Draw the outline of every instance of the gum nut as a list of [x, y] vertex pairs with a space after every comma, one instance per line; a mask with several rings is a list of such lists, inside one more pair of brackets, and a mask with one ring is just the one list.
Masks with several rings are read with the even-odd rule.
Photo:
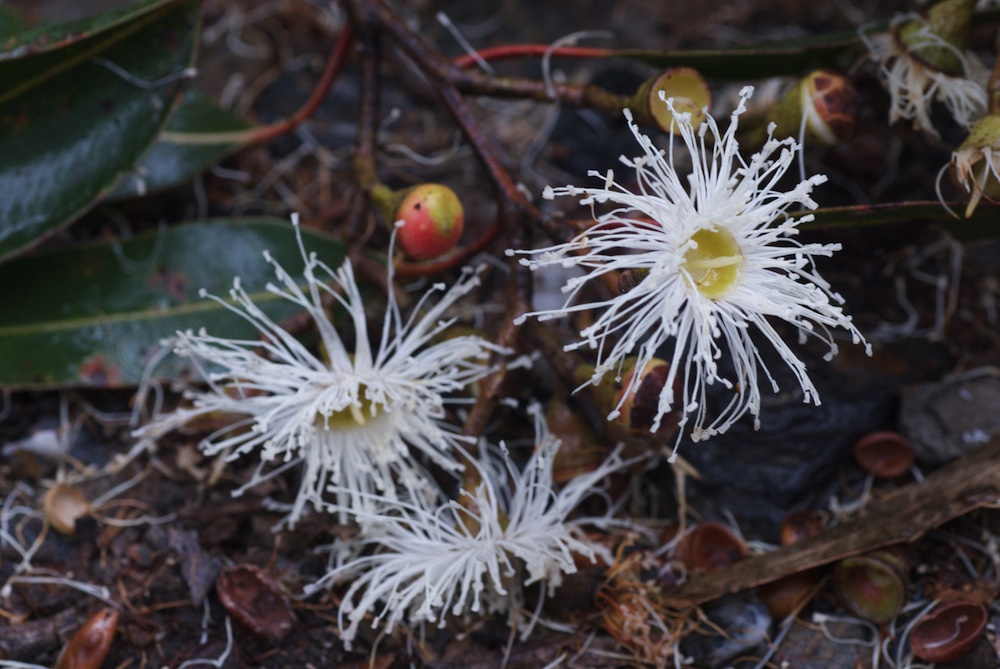
[[780, 524], [780, 542], [782, 546], [787, 546], [800, 541], [819, 535], [824, 529], [823, 523], [810, 510], [799, 510], [788, 513]]
[[853, 454], [859, 465], [866, 471], [880, 478], [895, 478], [909, 471], [914, 462], [914, 454], [912, 446], [909, 440], [896, 432], [886, 431], [880, 431], [865, 435], [853, 446]]
[[680, 541], [677, 548], [677, 556], [689, 570], [709, 573], [732, 565], [746, 557], [748, 553], [745, 543], [721, 523], [705, 522], [692, 527]]
[[832, 588], [838, 600], [851, 614], [880, 625], [891, 621], [900, 611], [905, 601], [905, 584], [896, 567], [872, 555], [861, 555], [845, 559], [838, 564], [833, 573], [832, 580]]
[[778, 619], [783, 619], [790, 615], [804, 605], [808, 597], [813, 593], [822, 577], [818, 570], [812, 569], [795, 573], [759, 587], [757, 591], [758, 597], [767, 607], [773, 618]]
[[404, 253], [417, 260], [428, 260], [436, 258], [454, 248], [461, 236], [464, 226], [464, 212], [461, 202], [453, 190], [441, 184], [423, 184], [415, 187], [406, 194], [396, 212], [396, 220], [403, 222], [398, 226], [397, 240]]
[[676, 127], [674, 116], [663, 100], [672, 98], [674, 108], [679, 114], [690, 113], [692, 126], [696, 128], [706, 120], [705, 109], [711, 107], [711, 90], [700, 73], [690, 67], [674, 67], [663, 72], [652, 80], [649, 86], [648, 103], [651, 114], [661, 129], [672, 133]]
[[914, 655], [927, 662], [952, 662], [961, 658], [969, 652], [983, 634], [986, 628], [988, 617], [987, 611], [982, 604], [970, 601], [956, 600], [940, 605], [921, 618], [911, 630], [910, 642]]
[[77, 519], [85, 516], [91, 512], [92, 508], [90, 503], [81, 490], [68, 484], [56, 483], [46, 493], [43, 500], [43, 510], [50, 525], [59, 532], [66, 535], [75, 535], [75, 526]]

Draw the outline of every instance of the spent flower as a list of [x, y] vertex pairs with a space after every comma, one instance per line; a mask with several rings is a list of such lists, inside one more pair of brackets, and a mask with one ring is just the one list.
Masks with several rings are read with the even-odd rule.
[[926, 19], [914, 14], [903, 14], [894, 18], [889, 32], [869, 35], [862, 31], [858, 34], [869, 50], [871, 59], [878, 62], [881, 76], [891, 98], [889, 122], [893, 123], [900, 119], [913, 120], [916, 127], [938, 136], [930, 117], [931, 105], [934, 100], [944, 103], [957, 123], [967, 128], [986, 111], [987, 97], [985, 86], [988, 73], [976, 55], [964, 48], [973, 9], [971, 0], [944, 0], [931, 8]]
[[[771, 344], [795, 375], [807, 402], [819, 403], [819, 397], [803, 363], [781, 337], [768, 318], [781, 319], [798, 329], [801, 339], [814, 335], [826, 343], [831, 357], [837, 350], [830, 328], [846, 328], [856, 343], [864, 339], [839, 305], [843, 301], [818, 274], [812, 260], [839, 250], [840, 244], [801, 243], [795, 240], [799, 224], [813, 219], [811, 214], [789, 219], [785, 211], [791, 206], [817, 207], [809, 193], [826, 178], [814, 175], [784, 192], [775, 186], [791, 165], [799, 148], [793, 139], [776, 140], [770, 132], [761, 150], [745, 161], [735, 138], [738, 118], [753, 90], [747, 86], [724, 134], [712, 117], [695, 129], [687, 115], [675, 113], [679, 132], [694, 164], [689, 175], [676, 172], [672, 143], [666, 155], [626, 117], [644, 155], [622, 163], [635, 170], [637, 193], [617, 183], [610, 171], [601, 188], [547, 188], [544, 197], [583, 196], [580, 204], [599, 205], [610, 202], [617, 207], [598, 216], [595, 224], [572, 241], [537, 250], [508, 252], [530, 255], [520, 261], [535, 270], [552, 266], [580, 267], [589, 273], [568, 280], [562, 290], [570, 296], [562, 308], [522, 315], [550, 319], [585, 310], [603, 309], [599, 317], [581, 331], [581, 341], [568, 344], [567, 351], [586, 346], [598, 350], [594, 383], [611, 370], [621, 379], [626, 358], [638, 347], [636, 367], [642, 369], [666, 342], [673, 342], [669, 373], [662, 387], [650, 430], [657, 431], [663, 417], [676, 408], [682, 410], [681, 431], [693, 417], [692, 438], [696, 441], [724, 431], [745, 413], [760, 414], [760, 373], [778, 389], [751, 335], [755, 329]], [[627, 292], [603, 301], [575, 303], [585, 283], [598, 276], [626, 270], [642, 278]], [[715, 420], [708, 419], [706, 390], [716, 382], [733, 389], [734, 397]], [[737, 375], [734, 383], [720, 374], [718, 361], [727, 350]], [[675, 397], [674, 381], [680, 378], [681, 398]], [[639, 375], [632, 375], [627, 384], [637, 384]]]
[[953, 177], [969, 194], [969, 201], [965, 213], [966, 217], [970, 217], [984, 196], [990, 201], [996, 202], [1000, 197], [1000, 113], [992, 113], [979, 120], [973, 127], [969, 135], [953, 154], [951, 160]]
[[[599, 557], [610, 562], [611, 555], [604, 546], [587, 538], [584, 526], [607, 526], [618, 523], [607, 515], [569, 518], [571, 513], [589, 496], [603, 493], [599, 485], [608, 475], [635, 462], [621, 459], [619, 449], [593, 471], [574, 477], [557, 491], [553, 482], [553, 462], [560, 443], [542, 426], [542, 441], [520, 472], [511, 462], [505, 450], [501, 456], [485, 450], [477, 461], [471, 460], [481, 476], [473, 490], [461, 489], [459, 498], [435, 507], [425, 499], [409, 502], [378, 496], [357, 517], [361, 530], [350, 551], [334, 550], [331, 569], [318, 581], [305, 589], [307, 595], [339, 582], [350, 580], [337, 616], [342, 638], [349, 647], [365, 617], [373, 615], [372, 627], [383, 623], [388, 634], [400, 623], [435, 622], [444, 627], [448, 616], [518, 611], [524, 586], [539, 581], [547, 592], [561, 584], [563, 575], [576, 572], [575, 555], [594, 561]], [[342, 511], [332, 504], [330, 511]]]
[[[503, 350], [475, 335], [436, 340], [454, 322], [444, 317], [449, 307], [479, 284], [476, 274], [468, 271], [450, 290], [438, 283], [422, 297], [409, 319], [404, 319], [390, 289], [377, 349], [370, 343], [365, 303], [348, 260], [334, 272], [313, 253], [307, 254], [295, 221], [304, 266], [304, 287], [265, 251], [265, 258], [274, 268], [277, 284], [268, 284], [266, 290], [306, 311], [320, 338], [320, 354], [315, 353], [270, 318], [253, 301], [235, 278], [229, 301], [202, 293], [256, 326], [261, 340], [232, 340], [192, 331], [180, 332], [169, 342], [178, 355], [192, 360], [209, 389], [187, 392], [193, 406], [159, 418], [136, 433], [142, 439], [151, 440], [196, 418], [210, 414], [243, 415], [241, 419], [207, 437], [200, 446], [207, 455], [226, 453], [229, 460], [257, 451], [260, 463], [254, 476], [238, 493], [301, 462], [301, 486], [285, 520], [294, 525], [309, 504], [319, 507], [328, 488], [335, 488], [339, 506], [350, 509], [376, 492], [394, 496], [397, 485], [416, 495], [431, 486], [428, 475], [411, 454], [411, 448], [448, 471], [462, 469], [455, 452], [462, 438], [444, 422], [447, 394], [459, 391], [489, 372], [488, 357]], [[345, 310], [351, 333], [342, 337], [324, 306], [324, 298]], [[435, 305], [427, 307], [431, 294], [445, 291]]]

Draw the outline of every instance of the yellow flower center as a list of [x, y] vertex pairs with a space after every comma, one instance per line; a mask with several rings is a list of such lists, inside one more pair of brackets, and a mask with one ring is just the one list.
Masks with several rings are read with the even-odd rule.
[[351, 404], [343, 409], [332, 413], [328, 416], [321, 414], [316, 415], [315, 423], [318, 428], [323, 429], [340, 430], [364, 426], [378, 416], [379, 412], [377, 407], [373, 415], [371, 402], [364, 395], [364, 386], [359, 389], [360, 405]]
[[704, 297], [714, 300], [723, 297], [737, 284], [743, 260], [743, 256], [733, 235], [724, 229], [716, 228], [698, 230], [691, 238], [698, 246], [687, 251], [683, 265], [687, 271], [694, 286]]

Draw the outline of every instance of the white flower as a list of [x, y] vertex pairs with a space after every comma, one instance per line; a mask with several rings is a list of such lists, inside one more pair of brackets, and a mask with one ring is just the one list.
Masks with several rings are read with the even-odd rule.
[[[453, 321], [441, 320], [449, 307], [479, 283], [475, 274], [468, 273], [421, 316], [417, 315], [431, 294], [445, 289], [439, 283], [423, 297], [408, 320], [403, 320], [390, 289], [377, 350], [370, 343], [363, 299], [348, 260], [335, 272], [305, 249], [293, 218], [304, 262], [305, 289], [265, 252], [265, 258], [273, 265], [278, 285], [268, 284], [267, 290], [307, 311], [320, 338], [321, 353], [317, 355], [263, 313], [235, 279], [230, 302], [209, 296], [256, 326], [262, 340], [239, 341], [214, 337], [205, 333], [181, 332], [171, 341], [178, 355], [192, 359], [209, 387], [205, 392], [189, 392], [194, 407], [165, 416], [136, 434], [150, 440], [199, 416], [218, 413], [247, 416], [203, 440], [201, 447], [208, 455], [225, 452], [230, 460], [257, 451], [261, 462], [254, 477], [239, 492], [302, 462], [301, 486], [286, 518], [294, 525], [308, 504], [320, 506], [325, 489], [336, 488], [338, 504], [349, 509], [376, 491], [394, 496], [397, 483], [415, 496], [428, 485], [428, 475], [412, 457], [411, 447], [448, 471], [462, 469], [455, 452], [461, 438], [444, 423], [446, 396], [483, 377], [489, 370], [486, 358], [502, 350], [477, 336], [463, 336], [432, 343]], [[323, 305], [324, 297], [334, 304], [336, 317], [343, 308], [353, 331], [342, 338]], [[286, 463], [274, 470], [273, 463]]]
[[[775, 185], [792, 163], [798, 147], [792, 139], [776, 140], [770, 136], [760, 152], [744, 161], [735, 138], [738, 117], [753, 89], [746, 87], [724, 135], [711, 117], [696, 130], [687, 115], [675, 113], [679, 131], [694, 163], [690, 175], [682, 176], [674, 170], [673, 144], [667, 156], [639, 132], [628, 113], [629, 125], [645, 154], [623, 163], [634, 169], [639, 191], [634, 194], [615, 182], [610, 171], [603, 188], [548, 188], [544, 196], [583, 195], [582, 204], [613, 203], [620, 206], [599, 216], [595, 225], [569, 242], [540, 250], [518, 252], [535, 256], [521, 261], [533, 269], [555, 266], [588, 268], [588, 275], [567, 281], [562, 291], [570, 293], [564, 308], [523, 315], [549, 319], [584, 310], [605, 309], [595, 322], [581, 331], [582, 341], [567, 346], [567, 351], [587, 345], [598, 350], [595, 383], [612, 368], [620, 378], [623, 360], [638, 346], [636, 368], [642, 368], [669, 340], [674, 343], [669, 374], [660, 396], [653, 432], [667, 413], [679, 408], [683, 414], [681, 432], [693, 413], [692, 439], [699, 440], [724, 431], [748, 411], [756, 417], [760, 409], [759, 371], [777, 388], [750, 335], [756, 329], [771, 343], [797, 378], [807, 401], [820, 402], [806, 369], [767, 319], [774, 316], [798, 328], [801, 338], [814, 334], [828, 344], [831, 356], [838, 350], [828, 328], [845, 327], [857, 343], [864, 339], [838, 305], [842, 300], [816, 272], [812, 260], [840, 249], [838, 244], [803, 244], [792, 239], [799, 223], [811, 220], [811, 215], [789, 220], [784, 213], [791, 206], [817, 207], [808, 194], [826, 177], [815, 175], [783, 193]], [[620, 270], [637, 270], [646, 276], [628, 292], [603, 301], [572, 304], [586, 281]], [[718, 381], [736, 393], [726, 408], [709, 425], [706, 413], [706, 387]], [[718, 359], [728, 350], [735, 368], [735, 385], [719, 375]], [[684, 380], [679, 405], [672, 389], [678, 375]], [[623, 398], [635, 389], [627, 386]]]
[[[869, 36], [862, 32], [858, 33], [869, 50], [872, 59], [878, 62], [883, 81], [891, 97], [889, 122], [893, 123], [900, 119], [915, 120], [915, 126], [933, 135], [939, 136], [929, 116], [932, 100], [943, 102], [959, 125], [970, 127], [974, 120], [985, 113], [987, 101], [985, 84], [988, 73], [976, 55], [970, 51], [963, 52], [934, 32], [926, 22], [918, 31], [907, 35], [907, 45], [901, 43], [897, 32], [900, 26], [911, 21], [924, 21], [918, 15], [907, 14], [894, 18], [890, 32]], [[944, 49], [956, 59], [961, 69], [961, 76], [945, 73], [912, 54], [928, 48]]]
[[607, 475], [635, 462], [622, 460], [617, 449], [597, 470], [575, 477], [557, 492], [552, 485], [552, 462], [560, 443], [543, 432], [543, 440], [522, 471], [518, 472], [504, 453], [502, 460], [486, 452], [475, 465], [482, 479], [473, 491], [461, 490], [461, 499], [433, 508], [424, 503], [408, 503], [382, 498], [367, 507], [379, 510], [358, 514], [361, 530], [355, 548], [373, 548], [373, 553], [340, 561], [320, 581], [306, 588], [307, 596], [333, 583], [350, 580], [351, 585], [343, 597], [338, 616], [342, 639], [349, 648], [365, 615], [374, 614], [373, 627], [382, 621], [388, 634], [399, 623], [435, 622], [444, 627], [447, 615], [516, 610], [520, 603], [522, 585], [543, 582], [545, 591], [560, 585], [563, 575], [575, 572], [574, 552], [595, 562], [598, 555], [610, 562], [608, 549], [587, 539], [582, 528], [586, 525], [603, 527], [617, 522], [607, 516], [569, 518], [570, 513], [588, 496], [602, 493], [598, 485]]

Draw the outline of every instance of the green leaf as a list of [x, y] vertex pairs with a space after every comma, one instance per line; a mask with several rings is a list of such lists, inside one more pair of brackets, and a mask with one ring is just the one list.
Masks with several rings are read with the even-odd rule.
[[113, 201], [143, 196], [147, 193], [165, 190], [187, 182], [234, 151], [245, 145], [245, 141], [211, 141], [216, 134], [247, 130], [252, 127], [247, 121], [219, 107], [207, 95], [196, 89], [191, 89], [183, 96], [165, 128], [160, 134], [155, 145], [145, 155], [138, 166], [108, 197]]
[[22, 251], [78, 217], [125, 174], [154, 141], [179, 92], [184, 73], [192, 62], [196, 40], [199, 4], [197, 0], [169, 0], [142, 14], [67, 47], [32, 56], [0, 62], [0, 212], [0, 261]]
[[0, 44], [2, 44], [7, 40], [15, 37], [25, 31], [27, 25], [21, 12], [15, 8], [4, 5], [0, 5]]
[[5, 33], [0, 34], [0, 61], [28, 57], [60, 49], [114, 28], [151, 12], [158, 8], [171, 3], [174, 0], [142, 0], [131, 5], [111, 11], [69, 22], [57, 24], [49, 24], [15, 34]]
[[933, 223], [948, 229], [948, 233], [962, 242], [975, 242], [996, 238], [1000, 231], [1000, 205], [983, 200], [969, 218], [955, 217], [965, 211], [965, 202], [948, 202], [949, 212], [940, 201], [935, 200], [927, 202], [890, 202], [878, 204], [862, 204], [845, 207], [826, 207], [812, 211], [798, 211], [788, 215], [795, 218], [812, 214], [816, 218], [798, 226], [804, 230], [827, 230], [837, 228], [852, 228], [876, 225], [911, 225], [919, 223]]
[[[914, 201], [912, 202], [873, 204], [823, 208], [812, 211], [799, 211], [789, 215], [795, 217], [813, 214], [815, 220], [799, 225], [803, 229], [827, 229], [891, 224], [936, 223], [947, 228], [950, 234], [962, 241], [969, 242], [997, 237], [1000, 232], [1000, 205], [981, 200], [972, 216], [968, 218], [957, 218], [938, 201]], [[964, 212], [965, 203], [949, 202], [949, 206], [953, 212]]]
[[[48, 388], [72, 386], [115, 387], [136, 385], [161, 340], [183, 330], [205, 328], [215, 336], [255, 340], [258, 334], [251, 324], [212, 300], [199, 298], [200, 288], [226, 299], [235, 275], [260, 308], [278, 322], [296, 313], [294, 304], [264, 290], [267, 283], [274, 280], [273, 267], [262, 258], [265, 249], [294, 277], [302, 270], [303, 262], [292, 227], [287, 221], [264, 218], [241, 221], [221, 220], [180, 225], [120, 242], [96, 244], [22, 257], [0, 266], [0, 301], [4, 315], [0, 329], [0, 388]], [[341, 242], [320, 233], [303, 229], [304, 246], [336, 269], [345, 256]], [[170, 368], [159, 367], [158, 375], [171, 372]]]
[[[804, 74], [819, 68], [839, 66], [844, 55], [859, 48], [861, 42], [856, 32], [824, 35], [802, 40], [778, 42], [742, 47], [696, 50], [660, 50], [630, 49], [612, 50], [613, 56], [640, 60], [661, 68], [684, 66], [695, 68], [705, 76], [731, 80], [756, 79], [774, 76]], [[885, 30], [885, 26], [873, 25], [868, 28], [874, 32]]]

